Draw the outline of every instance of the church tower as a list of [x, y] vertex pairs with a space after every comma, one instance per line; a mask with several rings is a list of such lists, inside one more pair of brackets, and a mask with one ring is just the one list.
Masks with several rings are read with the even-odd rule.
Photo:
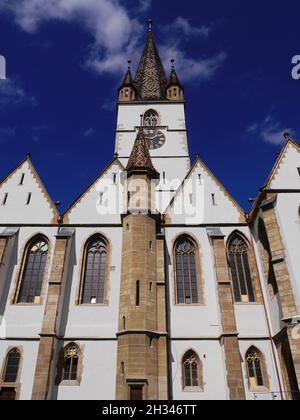
[[168, 79], [157, 49], [152, 29], [152, 22], [149, 20], [149, 29], [144, 49], [136, 71], [135, 77], [133, 78], [130, 65], [125, 75], [123, 83], [119, 90], [118, 111], [115, 150], [122, 164], [126, 167], [139, 127], [138, 123], [141, 113], [143, 117], [143, 131], [150, 153], [153, 164], [160, 176], [160, 181], [156, 188], [156, 207], [162, 214], [172, 198], [176, 190], [185, 177], [190, 168], [190, 160], [188, 148], [185, 114], [185, 103], [183, 93], [183, 88], [179, 81], [172, 60], [172, 68]]
[[122, 220], [123, 228], [121, 282], [119, 314], [116, 392], [116, 398], [121, 400], [132, 399], [167, 399], [167, 363], [165, 295], [163, 262], [164, 258], [164, 244], [163, 239], [160, 235], [160, 215], [155, 212], [155, 185], [159, 176], [153, 165], [142, 127], [140, 127], [126, 168], [127, 174], [123, 180], [125, 208], [127, 208]]

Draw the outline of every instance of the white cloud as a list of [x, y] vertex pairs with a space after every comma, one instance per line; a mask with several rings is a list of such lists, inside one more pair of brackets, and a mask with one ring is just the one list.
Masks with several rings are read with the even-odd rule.
[[294, 135], [294, 130], [290, 128], [283, 128], [282, 124], [275, 120], [272, 115], [267, 115], [265, 119], [260, 123], [254, 123], [249, 126], [246, 131], [250, 134], [254, 135], [258, 135], [266, 142], [275, 145], [282, 145], [285, 141], [284, 135], [287, 131], [290, 135]]
[[[137, 63], [142, 49], [145, 37], [145, 22], [141, 24], [138, 15], [148, 10], [151, 6], [152, 0], [138, 0], [138, 4], [129, 11], [121, 0], [3, 0], [0, 4], [0, 13], [4, 11], [13, 14], [16, 23], [25, 31], [36, 34], [41, 25], [52, 20], [66, 22], [76, 22], [90, 34], [94, 40], [85, 59], [85, 65], [100, 74], [106, 73], [120, 76], [125, 71], [127, 59], [131, 58], [133, 63]], [[195, 36], [207, 38], [212, 30], [211, 26], [203, 25], [199, 27], [194, 26], [186, 19], [179, 15], [172, 23], [161, 28], [164, 32], [165, 43], [162, 47], [162, 54], [164, 61], [168, 61], [173, 55], [177, 60], [177, 67], [178, 71], [184, 70], [180, 78], [185, 81], [207, 79], [213, 76], [224, 61], [225, 54], [221, 53], [211, 57], [195, 59], [188, 56], [184, 51], [184, 47], [181, 43], [190, 37]]]
[[8, 78], [0, 81], [0, 108], [6, 106], [13, 106], [26, 105], [33, 106], [37, 104], [35, 98], [27, 94], [27, 93], [18, 81], [14, 79]]
[[172, 23], [163, 27], [164, 31], [169, 33], [172, 32], [180, 32], [182, 33], [187, 37], [195, 36], [207, 38], [210, 34], [213, 29], [212, 26], [204, 25], [202, 25], [198, 27], [191, 25], [191, 24], [188, 19], [178, 16]]
[[138, 12], [142, 12], [141, 13], [145, 12], [149, 10], [152, 4], [152, 0], [139, 0]]
[[94, 129], [92, 128], [88, 128], [90, 129], [86, 129], [83, 134], [84, 137], [89, 137], [93, 135], [94, 133]]

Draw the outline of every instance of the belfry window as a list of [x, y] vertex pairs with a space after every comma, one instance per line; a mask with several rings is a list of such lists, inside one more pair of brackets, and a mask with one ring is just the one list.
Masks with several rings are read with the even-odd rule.
[[48, 252], [48, 242], [44, 237], [38, 236], [31, 241], [27, 247], [25, 253], [25, 261], [21, 279], [17, 302], [18, 303], [40, 303], [40, 299], [44, 276]]
[[198, 287], [198, 283], [196, 267], [196, 256], [197, 248], [191, 240], [186, 236], [181, 236], [177, 241], [175, 245], [175, 268], [177, 303], [180, 304], [199, 304]]
[[3, 378], [3, 382], [6, 383], [14, 383], [17, 381], [21, 354], [19, 349], [15, 348], [12, 348], [8, 353], [6, 359]]
[[240, 235], [236, 234], [230, 239], [228, 246], [228, 255], [231, 274], [233, 286], [235, 301], [238, 302], [242, 302], [246, 303], [251, 302], [255, 302], [254, 292], [251, 275], [249, 262], [248, 251], [248, 247], [246, 242]]
[[85, 266], [83, 280], [82, 295], [81, 304], [103, 304], [104, 302], [105, 283], [107, 268], [107, 243], [99, 234], [90, 239], [86, 247], [85, 256]]
[[156, 127], [158, 124], [158, 116], [157, 112], [153, 110], [150, 110], [146, 112], [144, 116], [144, 126], [149, 127]]

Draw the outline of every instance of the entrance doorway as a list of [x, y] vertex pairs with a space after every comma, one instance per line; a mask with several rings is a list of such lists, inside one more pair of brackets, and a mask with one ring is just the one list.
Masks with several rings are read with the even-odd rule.
[[130, 400], [135, 400], [135, 401], [139, 400], [143, 400], [143, 386], [141, 385], [130, 385]]
[[0, 393], [0, 400], [15, 400], [16, 398], [16, 392], [15, 388], [8, 388], [2, 387]]

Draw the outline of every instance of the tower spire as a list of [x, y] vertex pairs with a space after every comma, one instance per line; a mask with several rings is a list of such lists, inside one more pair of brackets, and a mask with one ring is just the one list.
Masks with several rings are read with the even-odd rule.
[[145, 46], [138, 66], [134, 82], [137, 89], [138, 100], [166, 100], [165, 89], [167, 82], [165, 71], [156, 46], [152, 29], [152, 19], [149, 19], [149, 28]]
[[154, 166], [152, 162], [147, 142], [144, 135], [143, 128], [143, 115], [141, 115], [141, 121], [140, 126], [133, 148], [126, 168], [128, 177], [129, 176], [134, 173], [138, 173], [145, 172], [152, 179], [158, 179], [159, 175]]
[[179, 101], [184, 99], [184, 90], [180, 82], [175, 69], [175, 61], [173, 57], [170, 61], [171, 61], [171, 69], [170, 76], [168, 82], [166, 86], [166, 90], [167, 98], [171, 100], [179, 100]]
[[132, 60], [128, 59], [128, 66], [127, 71], [124, 78], [121, 86], [119, 89], [119, 101], [125, 102], [124, 101], [128, 102], [134, 100], [136, 96], [136, 90], [132, 76], [131, 69], [131, 61]]

